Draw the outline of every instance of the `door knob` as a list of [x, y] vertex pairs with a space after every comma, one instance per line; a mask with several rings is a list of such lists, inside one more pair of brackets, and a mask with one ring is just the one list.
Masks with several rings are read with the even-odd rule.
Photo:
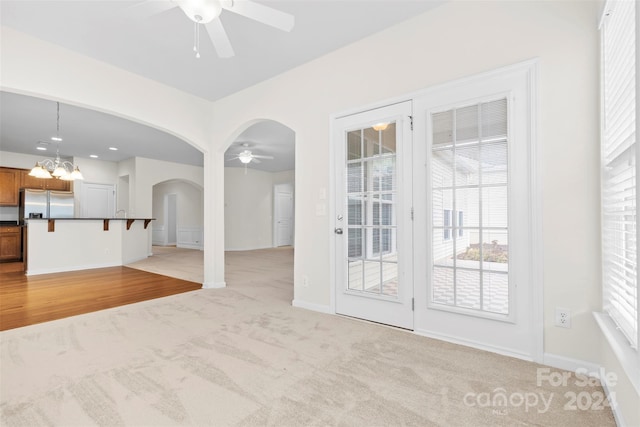
[[343, 234], [343, 229], [341, 228], [335, 228], [334, 232], [336, 233], [334, 234], [341, 234], [339, 235]]

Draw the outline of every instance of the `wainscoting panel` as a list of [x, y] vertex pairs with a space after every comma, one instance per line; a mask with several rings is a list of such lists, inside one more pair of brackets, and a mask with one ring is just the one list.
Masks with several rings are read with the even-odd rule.
[[179, 227], [177, 231], [177, 247], [181, 248], [198, 249], [203, 249], [203, 227]]
[[162, 226], [153, 226], [152, 235], [152, 244], [155, 245], [162, 246], [167, 245], [167, 233], [166, 233], [164, 225], [160, 225]]

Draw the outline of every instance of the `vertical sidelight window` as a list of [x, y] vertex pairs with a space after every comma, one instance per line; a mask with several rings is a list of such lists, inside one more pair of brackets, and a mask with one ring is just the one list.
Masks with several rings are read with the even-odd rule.
[[509, 314], [508, 147], [509, 142], [508, 103], [505, 98], [455, 108], [431, 114], [432, 143], [431, 150], [432, 244], [433, 264], [431, 294], [431, 303], [438, 305], [503, 315]]

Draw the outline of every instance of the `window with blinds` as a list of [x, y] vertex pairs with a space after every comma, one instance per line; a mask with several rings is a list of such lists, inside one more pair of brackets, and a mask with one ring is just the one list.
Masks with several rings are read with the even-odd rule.
[[432, 266], [431, 303], [474, 311], [509, 316], [508, 171], [508, 103], [506, 97], [431, 114], [432, 132], [431, 178], [432, 188]]
[[637, 231], [636, 200], [637, 172], [636, 115], [636, 54], [635, 1], [620, 1], [607, 3], [607, 13], [602, 25], [602, 130], [602, 242], [603, 264], [603, 307], [630, 342], [633, 348], [637, 348], [638, 332]]

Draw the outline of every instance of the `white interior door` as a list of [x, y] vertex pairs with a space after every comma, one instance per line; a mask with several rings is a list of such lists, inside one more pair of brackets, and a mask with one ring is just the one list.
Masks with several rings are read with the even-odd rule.
[[289, 246], [293, 244], [293, 214], [294, 210], [293, 199], [293, 190], [291, 184], [279, 184], [274, 186], [275, 204], [274, 202], [275, 238], [275, 247], [285, 246]]
[[85, 218], [110, 218], [115, 217], [115, 185], [108, 184], [82, 183], [81, 216]]
[[412, 239], [411, 216], [411, 133], [410, 126], [411, 102], [405, 102], [337, 119], [334, 124], [335, 161], [336, 169], [335, 205], [336, 305], [337, 313], [409, 329], [413, 329], [413, 313], [412, 308], [413, 290], [411, 258]]
[[415, 230], [416, 332], [430, 336], [535, 360], [538, 348], [534, 317], [536, 302], [532, 278], [532, 237], [531, 158], [535, 158], [531, 150], [531, 94], [532, 82], [529, 68], [521, 68], [463, 83], [442, 86], [414, 100], [416, 149], [414, 159], [415, 178], [414, 185]]

